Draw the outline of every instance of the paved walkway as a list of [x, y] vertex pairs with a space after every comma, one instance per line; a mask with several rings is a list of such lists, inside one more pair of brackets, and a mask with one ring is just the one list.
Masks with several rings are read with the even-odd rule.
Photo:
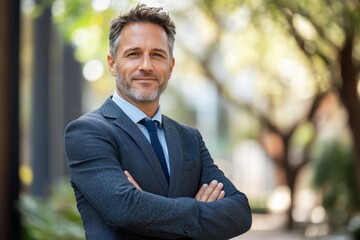
[[291, 233], [287, 233], [282, 231], [276, 230], [272, 231], [268, 230], [264, 231], [258, 230], [250, 230], [249, 232], [239, 237], [234, 238], [231, 240], [302, 240], [306, 239], [305, 237], [300, 235], [300, 234]]
[[[283, 229], [286, 223], [286, 218], [284, 215], [268, 214], [253, 214], [253, 220], [252, 229], [248, 232], [241, 236], [231, 239], [234, 240], [352, 240], [350, 237], [341, 235], [326, 235], [322, 234], [317, 236], [307, 237], [301, 232], [289, 232]], [[319, 229], [314, 228], [315, 233], [321, 233]]]
[[251, 230], [249, 232], [239, 237], [234, 238], [231, 240], [353, 240], [349, 237], [337, 235], [328, 236], [306, 237], [303, 235], [295, 233], [290, 233], [283, 231], [276, 230], [272, 231], [266, 230], [267, 231]]

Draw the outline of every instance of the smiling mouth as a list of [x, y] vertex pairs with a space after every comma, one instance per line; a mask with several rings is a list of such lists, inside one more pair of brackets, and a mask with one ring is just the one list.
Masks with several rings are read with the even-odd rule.
[[136, 74], [132, 76], [132, 80], [141, 81], [158, 81], [158, 77], [155, 74], [151, 73], [139, 73], [141, 74]]
[[148, 77], [142, 76], [144, 77], [136, 77], [132, 79], [133, 81], [144, 84], [150, 84], [156, 82], [158, 82], [158, 79], [153, 77]]
[[149, 81], [157, 81], [157, 79], [156, 78], [144, 77], [138, 77], [140, 78], [135, 78], [132, 80], [137, 80], [140, 81], [138, 80], [142, 81], [140, 80]]
[[154, 83], [157, 82], [157, 79], [151, 78], [136, 78], [138, 79], [133, 79], [134, 82], [136, 82], [140, 84], [149, 85]]

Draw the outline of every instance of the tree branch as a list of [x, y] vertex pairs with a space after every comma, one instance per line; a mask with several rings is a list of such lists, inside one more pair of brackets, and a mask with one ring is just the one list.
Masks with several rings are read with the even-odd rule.
[[[272, 2], [278, 6], [279, 11], [284, 17], [286, 21], [289, 28], [288, 30], [289, 32], [294, 38], [299, 47], [308, 58], [311, 58], [312, 54], [307, 51], [305, 47], [305, 41], [294, 26], [292, 22], [293, 15], [292, 14], [293, 10], [291, 10], [291, 14], [289, 11], [286, 11], [286, 8], [290, 9], [290, 7], [281, 5], [277, 0], [273, 0]], [[329, 44], [338, 51], [338, 49], [334, 44], [330, 42], [324, 37], [324, 33], [323, 32], [319, 26], [314, 25], [313, 21], [310, 20], [310, 16], [309, 15], [308, 19], [313, 25], [316, 30], [321, 37], [322, 35], [321, 39]], [[327, 56], [316, 47], [315, 52], [315, 54], [319, 56], [325, 63], [325, 64], [329, 66], [330, 62]]]

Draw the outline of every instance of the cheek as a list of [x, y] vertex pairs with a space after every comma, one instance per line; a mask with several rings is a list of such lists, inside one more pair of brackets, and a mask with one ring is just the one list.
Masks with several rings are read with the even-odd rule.
[[167, 77], [167, 79], [168, 81], [171, 77], [172, 73], [171, 69], [168, 69], [166, 77]]
[[165, 66], [159, 66], [157, 69], [158, 74], [160, 74], [166, 78], [169, 78], [171, 75], [171, 70], [169, 66], [167, 65], [163, 65]]
[[122, 64], [119, 65], [122, 67], [124, 73], [128, 74], [132, 74], [133, 72], [137, 71], [139, 65], [137, 61], [133, 60], [135, 61], [127, 61]]
[[116, 66], [118, 66], [117, 69], [118, 74], [123, 75], [128, 75], [132, 73], [130, 72], [132, 72], [134, 68], [133, 65], [127, 62], [121, 62]]

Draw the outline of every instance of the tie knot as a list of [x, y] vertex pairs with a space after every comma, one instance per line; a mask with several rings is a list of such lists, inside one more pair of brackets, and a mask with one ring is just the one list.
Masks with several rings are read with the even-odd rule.
[[140, 122], [140, 124], [144, 125], [147, 129], [149, 131], [156, 131], [156, 125], [155, 121], [148, 119], [142, 119]]

